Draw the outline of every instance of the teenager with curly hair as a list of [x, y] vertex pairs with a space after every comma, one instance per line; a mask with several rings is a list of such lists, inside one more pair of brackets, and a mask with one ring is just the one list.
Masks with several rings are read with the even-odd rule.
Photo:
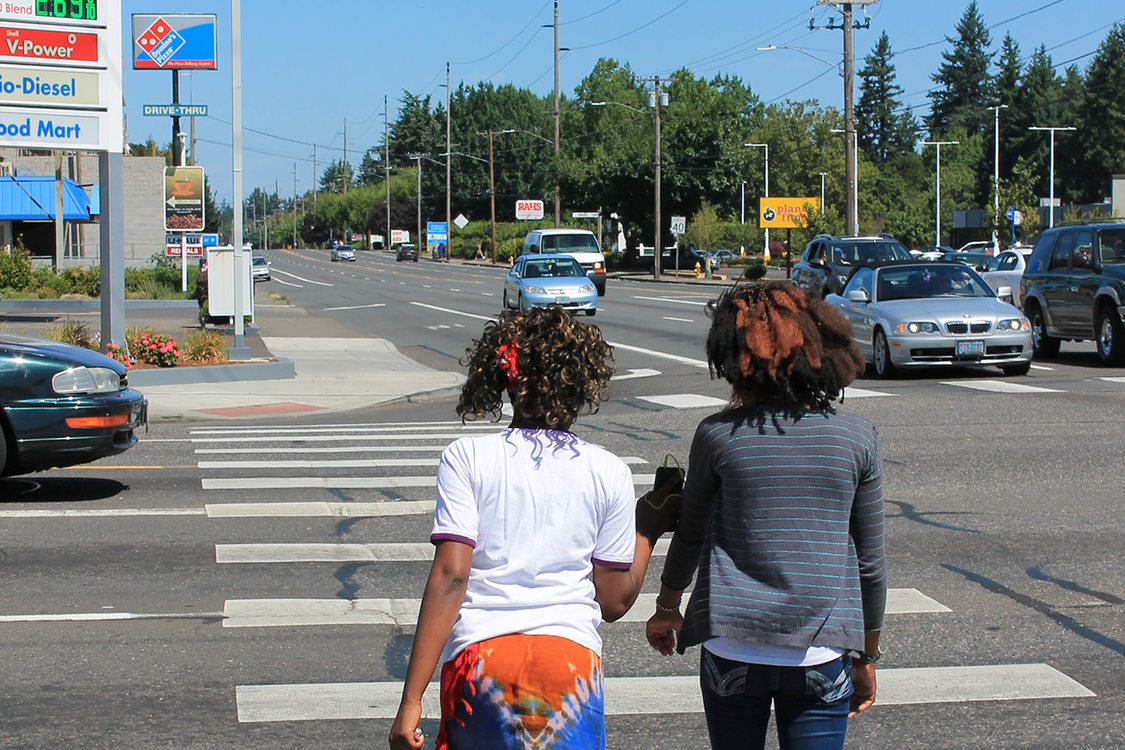
[[[650, 646], [666, 655], [702, 643], [700, 680], [711, 748], [763, 748], [773, 703], [781, 748], [843, 748], [848, 718], [870, 707], [875, 699], [875, 668], [886, 597], [880, 452], [876, 432], [869, 420], [834, 409], [831, 403], [865, 366], [848, 323], [833, 307], [786, 282], [769, 282], [733, 288], [708, 307], [712, 322], [705, 346], [711, 372], [732, 384], [729, 407], [701, 421], [693, 438], [679, 519], [665, 563], [656, 608], [645, 629]], [[681, 595], [699, 571], [684, 614], [680, 614]]]
[[466, 351], [467, 378], [456, 411], [464, 418], [500, 417], [505, 394], [515, 413], [508, 427], [496, 433], [458, 439], [443, 451], [437, 475], [437, 503], [431, 535], [436, 553], [423, 596], [400, 706], [390, 734], [391, 748], [421, 748], [421, 699], [435, 668], [441, 661], [439, 748], [605, 748], [605, 736], [599, 622], [620, 619], [638, 595], [655, 541], [673, 525], [678, 501], [666, 497], [680, 488], [667, 485], [636, 502], [631, 471], [618, 457], [569, 431], [580, 414], [596, 412], [612, 375], [612, 349], [596, 326], [579, 322], [559, 307], [503, 312]]

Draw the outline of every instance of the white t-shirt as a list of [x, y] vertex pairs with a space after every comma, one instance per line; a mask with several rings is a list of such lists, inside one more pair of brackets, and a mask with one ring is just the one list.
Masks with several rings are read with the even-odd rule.
[[590, 575], [593, 563], [627, 569], [632, 563], [635, 543], [634, 488], [630, 469], [615, 455], [568, 432], [543, 429], [507, 429], [499, 433], [462, 438], [448, 446], [442, 454], [437, 475], [437, 502], [430, 541], [453, 540], [474, 546], [465, 598], [441, 657], [445, 662], [472, 643], [510, 633], [555, 635], [567, 638], [601, 654], [600, 613]]

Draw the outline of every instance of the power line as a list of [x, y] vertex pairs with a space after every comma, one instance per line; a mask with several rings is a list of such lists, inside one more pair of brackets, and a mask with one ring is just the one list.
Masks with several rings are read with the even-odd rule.
[[647, 22], [629, 31], [614, 37], [594, 43], [586, 45], [571, 47], [572, 50], [587, 49], [604, 45], [621, 39], [631, 35], [661, 20], [680, 8], [687, 4], [691, 0], [684, 0], [670, 9]]
[[547, 0], [532, 16], [528, 22], [510, 39], [499, 47], [487, 54], [474, 60], [462, 61], [451, 61], [451, 65], [469, 65], [478, 63], [490, 58], [497, 54], [512, 43], [530, 27], [537, 20], [539, 15], [544, 11], [551, 2], [551, 0]]

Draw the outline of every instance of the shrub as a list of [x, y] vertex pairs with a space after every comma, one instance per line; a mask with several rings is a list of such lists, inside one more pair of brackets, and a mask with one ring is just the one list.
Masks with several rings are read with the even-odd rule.
[[56, 340], [61, 342], [97, 351], [100, 347], [100, 337], [98, 333], [91, 330], [85, 322], [67, 319], [64, 323], [49, 326], [44, 334], [45, 338]]
[[171, 367], [175, 365], [180, 356], [179, 348], [172, 337], [162, 334], [150, 334], [144, 331], [135, 339], [129, 339], [130, 348], [136, 360], [163, 367]]
[[225, 338], [221, 332], [213, 329], [202, 329], [192, 333], [185, 339], [182, 351], [184, 360], [200, 364], [219, 364], [227, 361]]
[[33, 272], [29, 254], [18, 242], [10, 249], [0, 248], [0, 279], [3, 279], [5, 288], [16, 289], [23, 289], [29, 286]]
[[112, 343], [108, 343], [106, 346], [106, 354], [122, 364], [128, 369], [132, 367], [128, 353], [124, 348]]

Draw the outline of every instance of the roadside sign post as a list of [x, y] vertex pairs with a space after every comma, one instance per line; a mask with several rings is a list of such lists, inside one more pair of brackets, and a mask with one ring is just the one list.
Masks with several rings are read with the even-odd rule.
[[670, 222], [670, 232], [675, 236], [677, 250], [675, 260], [675, 271], [680, 272], [680, 257], [678, 241], [680, 235], [686, 231], [686, 219], [682, 216], [672, 216]]
[[441, 222], [427, 222], [427, 228], [426, 243], [431, 255], [431, 259], [438, 259], [439, 252], [443, 252], [448, 246], [448, 238], [447, 223], [443, 221]]
[[201, 232], [204, 227], [204, 173], [202, 167], [165, 167], [164, 189], [165, 231], [180, 232], [181, 283], [183, 292], [187, 292], [187, 242], [183, 233], [189, 231]]

